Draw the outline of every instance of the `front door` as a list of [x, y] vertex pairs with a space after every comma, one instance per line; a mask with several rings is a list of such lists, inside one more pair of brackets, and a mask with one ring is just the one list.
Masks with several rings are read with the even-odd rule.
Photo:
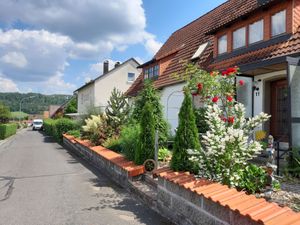
[[286, 142], [288, 142], [288, 111], [288, 86], [287, 81], [288, 80], [285, 79], [281, 80], [275, 81], [271, 83], [271, 116], [270, 132], [277, 141]]

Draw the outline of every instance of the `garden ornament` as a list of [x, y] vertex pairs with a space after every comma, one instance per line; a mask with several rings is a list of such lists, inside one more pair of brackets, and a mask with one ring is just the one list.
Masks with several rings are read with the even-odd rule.
[[273, 175], [274, 171], [276, 171], [277, 167], [276, 165], [269, 163], [267, 163], [266, 168], [267, 177], [266, 184], [265, 196], [269, 198], [274, 190], [273, 187], [273, 183], [277, 181], [276, 180]]
[[275, 164], [274, 154], [275, 150], [273, 146], [274, 146], [274, 139], [272, 135], [269, 135], [268, 140], [268, 146], [266, 150], [267, 152], [268, 157], [267, 162], [267, 163], [274, 164]]

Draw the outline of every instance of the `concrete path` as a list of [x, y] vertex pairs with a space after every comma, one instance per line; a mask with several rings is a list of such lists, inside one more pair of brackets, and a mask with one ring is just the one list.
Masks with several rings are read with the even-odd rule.
[[128, 194], [125, 190], [109, 180], [107, 177], [95, 170], [80, 159], [68, 153], [63, 147], [56, 143], [49, 137], [44, 136], [42, 133], [28, 129], [20, 132], [14, 137], [5, 142], [0, 145], [0, 225], [63, 225], [67, 224], [74, 225], [124, 225], [128, 224], [132, 225], [145, 224], [153, 225], [170, 224], [169, 222], [147, 207], [135, 200], [135, 197]]

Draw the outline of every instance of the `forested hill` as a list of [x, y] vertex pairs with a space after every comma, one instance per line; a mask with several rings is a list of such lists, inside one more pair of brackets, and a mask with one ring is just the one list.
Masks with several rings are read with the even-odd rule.
[[22, 102], [22, 111], [29, 114], [38, 114], [48, 110], [49, 105], [60, 105], [64, 103], [70, 98], [71, 98], [71, 95], [46, 95], [35, 93], [28, 93], [24, 94], [18, 93], [1, 93], [0, 91], [0, 102], [4, 103], [5, 105], [9, 106], [11, 111], [19, 111], [19, 107], [21, 99], [24, 99]]

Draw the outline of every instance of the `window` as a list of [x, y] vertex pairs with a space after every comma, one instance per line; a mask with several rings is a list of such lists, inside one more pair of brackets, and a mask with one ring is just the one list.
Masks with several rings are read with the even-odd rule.
[[144, 79], [148, 79], [149, 75], [149, 70], [148, 69], [144, 69]]
[[135, 73], [128, 73], [128, 77], [127, 81], [129, 82], [133, 82], [135, 79]]
[[224, 35], [218, 39], [218, 54], [222, 54], [227, 52], [227, 35]]
[[258, 42], [263, 40], [264, 32], [264, 25], [263, 20], [259, 20], [249, 25], [249, 42], [250, 44]]
[[149, 70], [149, 74], [148, 78], [152, 78], [153, 76], [153, 67], [150, 67]]
[[159, 65], [155, 65], [154, 68], [154, 77], [158, 77], [159, 75]]
[[286, 32], [286, 10], [284, 10], [277, 13], [272, 16], [272, 36], [275, 36]]
[[233, 49], [237, 49], [245, 46], [246, 44], [246, 28], [244, 27], [241, 28], [233, 32]]

